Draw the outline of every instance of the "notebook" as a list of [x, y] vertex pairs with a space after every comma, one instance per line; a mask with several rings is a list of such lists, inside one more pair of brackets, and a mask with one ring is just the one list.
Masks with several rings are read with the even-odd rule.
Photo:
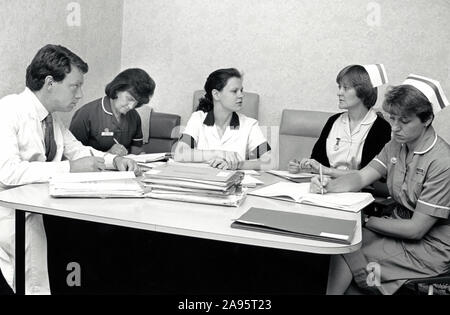
[[373, 196], [369, 193], [358, 192], [340, 193], [329, 193], [322, 195], [309, 192], [310, 187], [310, 183], [302, 183], [280, 182], [249, 192], [249, 194], [263, 197], [267, 197], [277, 199], [299, 203], [319, 206], [353, 212], [358, 212], [365, 207], [374, 201]]
[[345, 244], [351, 244], [357, 224], [356, 220], [347, 220], [324, 217], [291, 212], [286, 212], [260, 208], [251, 208], [232, 223], [230, 227], [241, 229], [284, 235]]

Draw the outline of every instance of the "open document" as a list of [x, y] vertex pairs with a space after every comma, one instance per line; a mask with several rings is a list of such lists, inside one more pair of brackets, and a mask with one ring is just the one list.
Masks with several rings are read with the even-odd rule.
[[231, 227], [236, 228], [284, 235], [346, 244], [351, 244], [356, 227], [356, 220], [347, 220], [289, 212], [266, 209], [258, 208], [251, 208], [232, 223]]
[[311, 193], [309, 191], [310, 187], [310, 183], [300, 183], [280, 182], [249, 192], [249, 194], [259, 196], [295, 202], [304, 204], [308, 204], [347, 211], [354, 212], [358, 212], [374, 201], [373, 196], [369, 193], [355, 192], [357, 193], [328, 193], [323, 195]]

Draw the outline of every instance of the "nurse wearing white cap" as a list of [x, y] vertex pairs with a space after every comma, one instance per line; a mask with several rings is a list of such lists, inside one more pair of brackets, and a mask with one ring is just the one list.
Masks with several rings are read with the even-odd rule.
[[[357, 191], [382, 177], [386, 178], [390, 194], [397, 204], [390, 218], [369, 217], [363, 230], [363, 245], [357, 252], [331, 258], [327, 294], [342, 294], [357, 289], [366, 292], [375, 292], [385, 294], [395, 293], [408, 279], [432, 277], [450, 272], [450, 146], [437, 135], [432, 125], [434, 114], [449, 104], [438, 81], [412, 75], [403, 84], [392, 88], [386, 94], [383, 108], [389, 115], [392, 126], [392, 139], [369, 165], [358, 172], [332, 180], [324, 178], [323, 187], [317, 178], [312, 179], [311, 192], [334, 192]], [[369, 276], [368, 265], [374, 261], [381, 272], [379, 282], [376, 286], [366, 282]]]
[[341, 70], [336, 79], [338, 86], [339, 109], [346, 111], [331, 116], [325, 125], [318, 140], [313, 149], [310, 160], [305, 158], [298, 162], [294, 160], [289, 163], [289, 171], [295, 173], [301, 170], [310, 170], [314, 172], [319, 172], [320, 165], [322, 165], [323, 174], [338, 177], [360, 169], [369, 163], [390, 139], [391, 131], [389, 123], [382, 118], [373, 108], [377, 100], [377, 87], [387, 83], [388, 81], [385, 68], [381, 63], [371, 65], [350, 65]]

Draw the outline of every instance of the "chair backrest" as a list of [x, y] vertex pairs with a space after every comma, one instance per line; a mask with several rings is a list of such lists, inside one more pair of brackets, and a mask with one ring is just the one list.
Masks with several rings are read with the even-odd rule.
[[448, 106], [436, 114], [435, 121], [434, 119], [433, 125], [435, 129], [439, 136], [443, 138], [446, 142], [450, 144], [450, 123], [449, 125], [450, 117], [450, 106]]
[[[259, 105], [259, 95], [255, 93], [248, 92], [244, 92], [244, 95], [242, 108], [241, 113], [242, 113], [248, 117], [255, 118], [253, 119], [258, 119]], [[200, 98], [204, 97], [204, 96], [206, 92], [203, 90], [198, 90], [194, 92], [193, 99], [193, 112], [197, 110], [199, 103]]]
[[335, 113], [315, 111], [299, 110], [293, 110], [285, 109], [283, 111], [280, 125], [279, 144], [279, 169], [286, 170], [289, 160], [296, 158], [310, 157], [311, 155], [312, 149], [329, 117]]
[[155, 112], [153, 111], [150, 118], [148, 143], [144, 144], [143, 148], [145, 153], [154, 153], [171, 152], [173, 146], [179, 138], [179, 134], [181, 117], [175, 114], [163, 113]]

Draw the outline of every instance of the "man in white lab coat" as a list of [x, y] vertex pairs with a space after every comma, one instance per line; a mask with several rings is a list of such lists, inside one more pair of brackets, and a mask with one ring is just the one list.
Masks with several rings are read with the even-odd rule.
[[[100, 171], [106, 169], [117, 169], [123, 171], [135, 171], [137, 167], [135, 162], [129, 159], [101, 152], [82, 145], [53, 113], [71, 111], [83, 95], [81, 88], [88, 65], [78, 56], [65, 47], [54, 45], [47, 45], [40, 49], [26, 70], [26, 89], [20, 94], [9, 95], [0, 100], [0, 141], [2, 148], [0, 155], [0, 191], [21, 185], [48, 181], [51, 176], [59, 173]], [[26, 214], [26, 256], [26, 294], [50, 294], [49, 280], [47, 266], [47, 245], [42, 216], [35, 214]], [[0, 268], [4, 278], [11, 288], [15, 291], [15, 210], [0, 207]]]

